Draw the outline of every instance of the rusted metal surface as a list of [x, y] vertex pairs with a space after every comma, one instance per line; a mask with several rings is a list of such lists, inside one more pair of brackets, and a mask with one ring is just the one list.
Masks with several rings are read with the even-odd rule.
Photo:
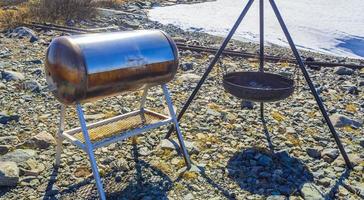
[[48, 49], [46, 59], [46, 71], [47, 81], [51, 88], [55, 88], [53, 93], [58, 100], [65, 104], [73, 104], [77, 102], [83, 102], [90, 101], [109, 96], [115, 95], [119, 93], [162, 84], [172, 80], [176, 73], [178, 65], [178, 55], [176, 46], [172, 39], [162, 31], [149, 30], [151, 31], [138, 31], [96, 34], [89, 34], [70, 36], [64, 36], [56, 38], [52, 41]]
[[234, 72], [228, 74], [223, 77], [223, 85], [225, 90], [229, 93], [241, 99], [259, 102], [271, 102], [275, 101], [282, 100], [288, 97], [293, 93], [294, 89], [294, 81], [288, 78], [275, 74], [263, 72]]

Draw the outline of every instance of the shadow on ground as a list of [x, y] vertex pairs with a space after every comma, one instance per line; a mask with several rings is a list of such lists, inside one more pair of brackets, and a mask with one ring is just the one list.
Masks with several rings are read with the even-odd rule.
[[[140, 159], [139, 158], [136, 145], [134, 145], [133, 148], [134, 163], [135, 161], [134, 169], [129, 172], [118, 171], [114, 171], [102, 176], [102, 180], [106, 195], [108, 200], [124, 200], [143, 199], [147, 197], [147, 199], [168, 199], [167, 193], [173, 185], [173, 181], [159, 169]], [[54, 178], [49, 181], [44, 200], [61, 199], [99, 199], [93, 176], [79, 183], [69, 186], [68, 189], [55, 193], [51, 190], [53, 189], [57, 172], [56, 170], [52, 176]]]
[[228, 162], [227, 168], [228, 168], [229, 177], [239, 184], [242, 189], [254, 194], [257, 194], [266, 196], [278, 194], [283, 195], [291, 195], [296, 194], [303, 185], [307, 182], [313, 182], [313, 176], [307, 169], [301, 161], [291, 156], [285, 151], [281, 151], [276, 153], [264, 149], [250, 148], [235, 154]]

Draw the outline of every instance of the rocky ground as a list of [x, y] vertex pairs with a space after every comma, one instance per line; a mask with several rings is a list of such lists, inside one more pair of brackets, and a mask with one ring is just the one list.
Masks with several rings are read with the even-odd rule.
[[[295, 78], [298, 83], [294, 95], [283, 101], [265, 104], [266, 131], [259, 117], [259, 105], [251, 102], [243, 102], [224, 92], [222, 85], [222, 67], [226, 66], [230, 70], [258, 70], [258, 61], [251, 59], [224, 57], [215, 68], [181, 122], [182, 129], [194, 166], [190, 171], [183, 173], [184, 161], [171, 141], [162, 139], [168, 128], [162, 128], [136, 138], [110, 145], [95, 152], [106, 191], [110, 199], [288, 199], [362, 199], [364, 195], [364, 130], [363, 126], [364, 102], [364, 70], [352, 70], [345, 67], [313, 69], [308, 69], [318, 91], [321, 95], [351, 160], [355, 166], [353, 170], [347, 172], [344, 162], [308, 88], [304, 83], [301, 73], [292, 65], [285, 63], [267, 63], [266, 70]], [[30, 30], [19, 28], [0, 33], [0, 199], [96, 199], [97, 194], [86, 155], [68, 142], [64, 142], [60, 170], [54, 171], [53, 165], [55, 158], [55, 140], [60, 104], [47, 92], [43, 67], [45, 51], [51, 39], [64, 33], [53, 31]], [[222, 39], [198, 32], [186, 32], [171, 25], [165, 26], [149, 20], [145, 13], [155, 2], [126, 4], [118, 9], [135, 14], [105, 11], [97, 18], [76, 23], [76, 26], [96, 28], [114, 25], [123, 30], [150, 28], [163, 29], [179, 41], [217, 47]], [[180, 50], [181, 65], [176, 77], [169, 85], [176, 108], [181, 108], [213, 56], [209, 54]], [[138, 106], [137, 102], [141, 95], [140, 91], [85, 104], [84, 108], [88, 122], [95, 121], [131, 111]], [[164, 110], [161, 88], [154, 88], [148, 98], [148, 107], [154, 110]], [[314, 57], [319, 60], [364, 63], [364, 61], [354, 60], [304, 52], [305, 57]], [[229, 45], [230, 49], [251, 52], [257, 52], [257, 44], [234, 42]], [[78, 126], [75, 109], [70, 107], [66, 116], [67, 129]], [[289, 56], [289, 50], [274, 46], [266, 48], [270, 55]], [[183, 1], [158, 2], [162, 5], [174, 5]]]

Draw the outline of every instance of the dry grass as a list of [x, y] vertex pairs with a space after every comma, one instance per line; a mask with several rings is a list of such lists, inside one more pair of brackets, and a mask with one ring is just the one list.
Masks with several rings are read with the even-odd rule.
[[[89, 18], [95, 16], [96, 12], [96, 8], [101, 2], [96, 1], [92, 0], [26, 0], [8, 0], [0, 2], [0, 28], [5, 28], [17, 26], [22, 23], [30, 21], [47, 22], [57, 22], [62, 23], [70, 19], [76, 20], [80, 20]], [[102, 0], [103, 3], [111, 5], [115, 5], [124, 1], [120, 0]]]
[[96, 0], [95, 3], [96, 6], [99, 7], [113, 8], [117, 8], [121, 5], [127, 1], [131, 1], [129, 0]]
[[28, 18], [30, 18], [30, 11], [28, 3], [19, 3], [16, 8], [8, 8], [0, 7], [0, 28], [6, 28], [18, 26], [19, 24], [24, 22], [27, 21]]
[[40, 21], [51, 21], [55, 22], [58, 21], [62, 21], [70, 19], [78, 20], [83, 19], [94, 16], [96, 12], [95, 7], [92, 0], [38, 0], [37, 4], [33, 4], [30, 9], [34, 15], [33, 17]]

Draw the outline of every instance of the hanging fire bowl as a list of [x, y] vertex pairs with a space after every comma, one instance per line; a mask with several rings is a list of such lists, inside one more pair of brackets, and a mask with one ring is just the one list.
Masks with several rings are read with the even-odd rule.
[[268, 73], [264, 72], [235, 72], [226, 74], [223, 78], [223, 85], [225, 90], [229, 93], [241, 99], [259, 102], [271, 102], [280, 100], [284, 99], [288, 97], [293, 93], [294, 89], [294, 80], [290, 79], [277, 74]]

